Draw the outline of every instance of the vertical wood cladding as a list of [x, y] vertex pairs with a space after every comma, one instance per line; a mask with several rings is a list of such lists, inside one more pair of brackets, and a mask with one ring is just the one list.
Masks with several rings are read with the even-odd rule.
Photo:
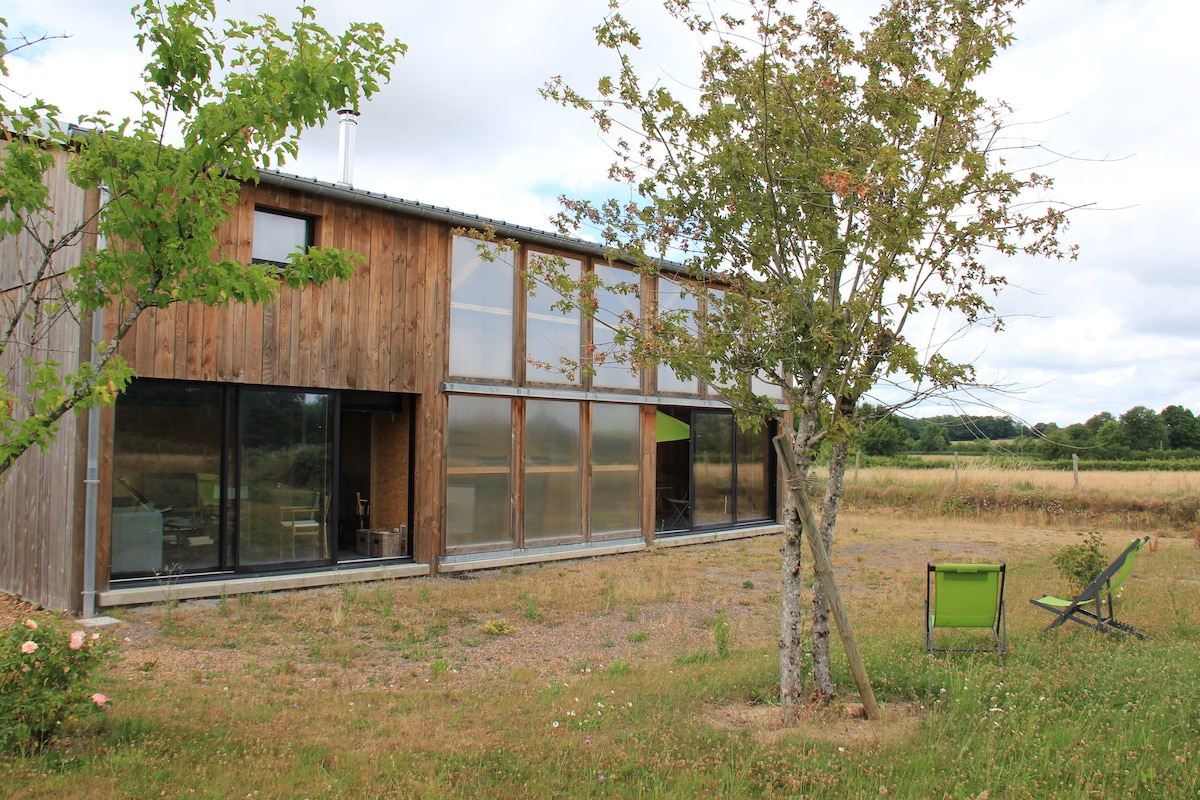
[[314, 220], [316, 246], [345, 248], [362, 255], [350, 280], [293, 290], [282, 286], [276, 300], [264, 306], [237, 304], [212, 309], [197, 304], [145, 311], [120, 350], [139, 376], [285, 386], [417, 393], [441, 376], [428, 345], [441, 316], [439, 295], [432, 290], [444, 265], [446, 230], [443, 224], [411, 218], [383, 209], [350, 204], [287, 188], [261, 185], [244, 187], [238, 209], [218, 234], [226, 256], [249, 263], [252, 250], [255, 206], [308, 215]]

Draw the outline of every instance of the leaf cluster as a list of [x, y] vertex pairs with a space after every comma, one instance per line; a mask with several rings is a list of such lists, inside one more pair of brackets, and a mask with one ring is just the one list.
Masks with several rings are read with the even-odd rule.
[[[65, 126], [56, 107], [38, 100], [11, 107], [0, 98], [3, 159], [0, 163], [0, 240], [20, 237], [22, 254], [34, 254], [5, 267], [5, 295], [0, 305], [0, 353], [6, 367], [0, 377], [0, 474], [26, 449], [50, 442], [58, 418], [72, 409], [111, 402], [132, 376], [117, 354], [118, 345], [143, 311], [176, 303], [269, 302], [282, 284], [294, 288], [351, 275], [357, 255], [332, 249], [296, 254], [284, 268], [234, 261], [221, 252], [216, 232], [232, 213], [243, 185], [257, 181], [259, 169], [278, 166], [297, 155], [301, 131], [324, 123], [332, 110], [352, 109], [379, 91], [405, 47], [374, 22], [352, 23], [338, 36], [318, 26], [312, 6], [299, 6], [297, 20], [286, 26], [266, 14], [254, 21], [219, 21], [215, 0], [142, 0], [131, 10], [138, 28], [136, 43], [146, 57], [138, 116], [115, 120], [103, 111], [80, 120], [83, 127]], [[48, 358], [39, 348], [59, 321], [100, 309], [116, 312], [115, 333], [107, 342], [95, 342], [92, 363], [79, 366]], [[65, 219], [57, 213], [47, 176], [63, 152], [69, 153], [69, 180], [86, 191], [103, 190], [100, 207], [82, 219]], [[85, 236], [95, 236], [100, 246], [74, 257]], [[0, 74], [4, 74], [5, 27], [0, 19]], [[7, 386], [27, 383], [20, 399]], [[21, 367], [31, 376], [13, 382]]]
[[744, 17], [714, 15], [690, 2], [674, 0], [666, 8], [706, 41], [698, 90], [693, 95], [643, 83], [632, 58], [643, 39], [614, 2], [596, 40], [616, 54], [620, 68], [589, 95], [554, 80], [543, 94], [565, 105], [586, 109], [614, 141], [613, 178], [631, 186], [636, 202], [567, 203], [558, 221], [567, 229], [594, 228], [618, 257], [649, 270], [660, 256], [677, 257], [702, 300], [703, 323], [692, 337], [678, 325], [654, 332], [667, 343], [634, 340], [655, 358], [707, 379], [744, 415], [775, 415], [775, 410], [752, 390], [747, 374], [784, 386], [792, 411], [809, 421], [809, 446], [830, 434], [849, 435], [841, 421], [881, 379], [901, 379], [927, 393], [974, 381], [972, 367], [920, 347], [906, 337], [912, 315], [922, 311], [957, 316], [964, 325], [999, 325], [990, 302], [1006, 281], [994, 268], [998, 257], [1023, 253], [1064, 259], [1074, 254], [1058, 240], [1067, 218], [1059, 205], [1037, 200], [1053, 183], [1044, 175], [1011, 167], [1004, 127], [1008, 108], [981, 96], [974, 85], [1012, 38], [1012, 0], [892, 0], [873, 18], [871, 28], [855, 39], [820, 2], [797, 14], [785, 0], [750, 0]]

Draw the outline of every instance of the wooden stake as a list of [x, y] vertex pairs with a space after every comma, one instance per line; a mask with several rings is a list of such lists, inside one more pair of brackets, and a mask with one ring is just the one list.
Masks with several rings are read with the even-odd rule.
[[772, 440], [786, 475], [787, 488], [800, 514], [805, 536], [813, 557], [815, 571], [828, 598], [841, 641], [868, 719], [880, 720], [881, 713], [874, 696], [857, 644], [847, 612], [837, 587], [831, 563], [819, 536], [815, 514], [804, 489], [806, 476], [799, 475], [792, 448], [790, 433], [786, 430]]

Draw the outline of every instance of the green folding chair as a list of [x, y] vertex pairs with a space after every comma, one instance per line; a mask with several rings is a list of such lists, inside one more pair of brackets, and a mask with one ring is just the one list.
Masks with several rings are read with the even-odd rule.
[[1049, 631], [1069, 620], [1108, 634], [1118, 636], [1128, 633], [1146, 640], [1148, 636], [1129, 625], [1115, 619], [1113, 598], [1132, 568], [1134, 557], [1149, 540], [1149, 536], [1142, 538], [1135, 538], [1115, 560], [1088, 586], [1074, 599], [1069, 600], [1049, 595], [1030, 600], [1031, 604], [1056, 614], [1055, 619], [1044, 630]]
[[[929, 562], [927, 572], [926, 613], [926, 652], [990, 652], [999, 654], [1002, 667], [1007, 649], [1006, 617], [1004, 599], [1006, 564], [974, 564], [952, 563], [935, 565]], [[989, 647], [935, 646], [934, 631], [939, 629], [962, 628], [989, 629], [993, 643]]]

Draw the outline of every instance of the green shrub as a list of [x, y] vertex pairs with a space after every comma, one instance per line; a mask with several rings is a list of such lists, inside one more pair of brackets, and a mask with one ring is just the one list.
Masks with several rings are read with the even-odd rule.
[[1062, 547], [1051, 557], [1060, 574], [1067, 582], [1072, 596], [1076, 595], [1094, 581], [1109, 563], [1101, 549], [1104, 540], [1098, 531], [1091, 531], [1086, 536], [1083, 542]]
[[93, 671], [112, 654], [109, 644], [96, 633], [89, 635], [82, 630], [64, 631], [53, 619], [41, 622], [29, 619], [12, 625], [0, 637], [0, 752], [35, 752], [58, 737], [66, 723], [107, 706], [110, 701], [105, 695], [93, 692], [91, 684]]

